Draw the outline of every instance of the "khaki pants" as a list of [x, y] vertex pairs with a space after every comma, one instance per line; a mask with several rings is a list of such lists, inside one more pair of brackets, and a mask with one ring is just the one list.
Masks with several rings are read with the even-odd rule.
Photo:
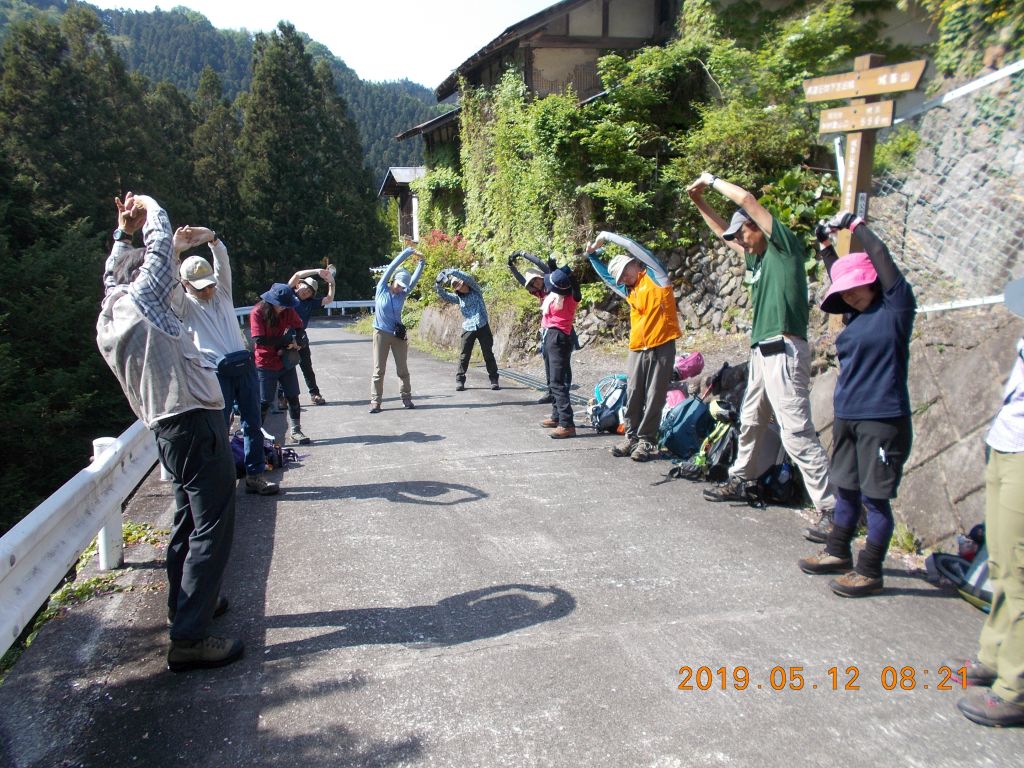
[[829, 487], [828, 457], [819, 441], [812, 422], [809, 396], [810, 378], [810, 351], [806, 340], [795, 337], [785, 336], [785, 352], [764, 356], [759, 347], [752, 348], [749, 365], [748, 382], [740, 414], [741, 426], [737, 459], [730, 470], [731, 475], [749, 481], [755, 480], [774, 464], [776, 456], [775, 441], [761, 439], [770, 428], [769, 420], [773, 410], [780, 429], [780, 436], [785, 450], [801, 472], [809, 496], [818, 510], [835, 508], [835, 500]]
[[379, 403], [382, 399], [383, 391], [383, 381], [387, 365], [387, 360], [389, 353], [393, 355], [396, 367], [396, 372], [401, 381], [400, 393], [404, 399], [411, 396], [411, 382], [407, 363], [408, 355], [408, 340], [400, 340], [390, 333], [375, 329], [373, 335], [374, 370], [371, 380], [371, 400]]
[[1024, 706], [1024, 453], [1003, 453], [991, 450], [986, 472], [986, 494], [985, 539], [988, 550], [988, 564], [993, 594], [992, 608], [981, 631], [978, 658], [984, 664], [997, 671], [997, 680], [992, 686], [992, 692], [1005, 701]]

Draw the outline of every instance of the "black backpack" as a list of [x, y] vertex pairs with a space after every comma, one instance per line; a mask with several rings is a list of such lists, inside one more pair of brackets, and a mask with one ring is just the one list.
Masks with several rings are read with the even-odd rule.
[[721, 401], [716, 401], [710, 410], [715, 414], [715, 426], [696, 452], [689, 460], [677, 463], [669, 472], [670, 477], [700, 481], [721, 481], [727, 479], [729, 468], [737, 457], [739, 433], [735, 423], [736, 419], [735, 412], [729, 407], [713, 407]]

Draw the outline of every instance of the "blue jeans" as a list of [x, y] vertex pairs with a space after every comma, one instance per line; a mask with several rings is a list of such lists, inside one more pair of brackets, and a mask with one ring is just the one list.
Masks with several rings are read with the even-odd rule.
[[250, 362], [241, 374], [235, 375], [217, 374], [225, 402], [224, 414], [225, 424], [229, 424], [233, 407], [237, 406], [243, 434], [246, 475], [255, 475], [263, 473], [266, 468], [263, 440], [258, 381], [254, 365]]

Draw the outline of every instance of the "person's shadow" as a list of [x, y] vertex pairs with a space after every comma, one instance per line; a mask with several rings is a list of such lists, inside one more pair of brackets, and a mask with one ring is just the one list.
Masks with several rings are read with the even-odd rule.
[[488, 494], [478, 488], [456, 483], [424, 480], [422, 481], [390, 481], [375, 483], [329, 487], [287, 488], [288, 492], [294, 494], [303, 494], [303, 498], [328, 499], [356, 499], [365, 500], [379, 498], [394, 503], [440, 506], [449, 506], [471, 502], [486, 498]]
[[294, 628], [322, 628], [336, 627], [335, 631], [266, 646], [264, 659], [285, 658], [344, 647], [375, 644], [401, 644], [416, 648], [444, 647], [502, 635], [544, 622], [562, 619], [575, 609], [576, 601], [568, 592], [558, 587], [521, 584], [507, 584], [479, 589], [443, 599], [434, 605], [393, 608], [352, 609], [266, 617], [266, 630]]

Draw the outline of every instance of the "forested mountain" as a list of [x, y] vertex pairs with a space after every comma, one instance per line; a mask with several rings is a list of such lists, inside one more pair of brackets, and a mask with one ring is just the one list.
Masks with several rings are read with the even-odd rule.
[[[114, 46], [131, 69], [155, 82], [168, 81], [189, 94], [195, 94], [203, 68], [209, 66], [220, 78], [225, 98], [233, 101], [237, 95], [249, 89], [254, 36], [245, 30], [223, 30], [215, 28], [202, 14], [180, 6], [168, 11], [141, 12], [120, 10], [103, 10], [79, 3], [92, 9], [102, 21]], [[332, 71], [339, 95], [344, 99], [356, 124], [364, 150], [365, 163], [379, 184], [389, 166], [417, 165], [422, 163], [422, 142], [417, 140], [398, 142], [392, 137], [408, 128], [431, 118], [441, 110], [429, 89], [409, 81], [375, 83], [363, 81], [337, 56], [324, 46], [301, 34], [314, 61], [324, 60]], [[70, 4], [65, 0], [0, 0], [0, 32], [13, 20], [24, 17], [32, 7], [56, 15], [63, 13]]]

